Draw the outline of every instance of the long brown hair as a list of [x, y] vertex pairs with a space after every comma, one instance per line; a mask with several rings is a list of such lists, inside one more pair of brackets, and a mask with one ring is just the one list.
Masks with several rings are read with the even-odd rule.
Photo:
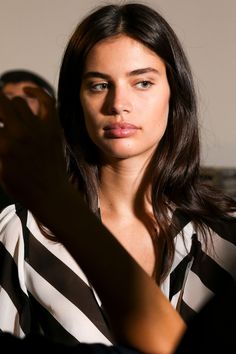
[[199, 174], [200, 160], [200, 150], [196, 98], [193, 80], [188, 61], [180, 43], [171, 27], [158, 12], [143, 4], [130, 3], [123, 5], [106, 5], [95, 10], [80, 23], [72, 35], [64, 54], [62, 62], [59, 80], [58, 99], [59, 115], [66, 139], [66, 154], [69, 176], [71, 180], [79, 189], [93, 212], [98, 213], [98, 174], [99, 168], [96, 148], [89, 137], [85, 127], [84, 116], [79, 97], [83, 68], [89, 50], [98, 42], [107, 38], [121, 34], [129, 36], [141, 42], [164, 60], [171, 92], [170, 105], [167, 129], [155, 153], [152, 163], [152, 201], [154, 214], [159, 231], [154, 244], [157, 250], [158, 240], [164, 240], [165, 248], [165, 260], [158, 280], [163, 279], [170, 267], [174, 253], [173, 237], [177, 229], [177, 225], [170, 226], [170, 210], [173, 206], [191, 218], [195, 225], [206, 235], [206, 222], [210, 220], [227, 218], [227, 212], [236, 209], [235, 203], [201, 182]]

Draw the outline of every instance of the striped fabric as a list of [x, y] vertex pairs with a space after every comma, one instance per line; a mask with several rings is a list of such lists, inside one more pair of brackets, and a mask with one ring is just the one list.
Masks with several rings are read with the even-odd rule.
[[79, 342], [100, 342], [108, 345], [112, 343], [111, 336], [97, 296], [83, 273], [74, 260], [62, 245], [46, 239], [41, 233], [32, 215], [22, 208], [12, 205], [3, 210], [0, 219], [0, 329], [7, 331], [21, 337], [33, 331], [41, 332], [57, 341], [69, 344], [75, 344]]
[[[41, 233], [31, 213], [17, 205], [11, 205], [3, 210], [0, 216], [0, 330], [8, 331], [20, 337], [34, 331], [43, 333], [56, 341], [71, 344], [82, 342], [90, 343], [97, 342], [109, 345], [113, 343], [101, 304], [94, 290], [89, 283], [86, 277], [74, 260], [62, 245], [46, 239]], [[187, 322], [198, 311], [212, 295], [220, 291], [229, 280], [236, 277], [236, 220], [222, 224], [217, 222], [213, 225], [209, 225], [213, 231], [212, 235], [215, 246], [214, 251], [207, 249], [203, 246], [202, 237], [195, 232], [191, 222], [178, 212], [174, 215], [180, 225], [179, 232], [175, 238], [176, 251], [171, 271], [161, 286], [164, 293], [170, 300], [174, 307], [178, 309], [183, 317]]]
[[236, 218], [230, 221], [216, 221], [208, 225], [211, 230], [211, 235], [214, 245], [214, 249], [205, 246], [202, 235], [196, 233], [190, 220], [186, 219], [178, 210], [174, 216], [178, 221], [180, 228], [183, 232], [183, 237], [181, 232], [176, 235], [175, 240], [175, 255], [173, 264], [170, 273], [162, 285], [162, 290], [170, 300], [172, 304], [180, 313], [187, 323], [193, 315], [200, 311], [207, 301], [215, 294], [220, 293], [229, 282], [236, 278]]

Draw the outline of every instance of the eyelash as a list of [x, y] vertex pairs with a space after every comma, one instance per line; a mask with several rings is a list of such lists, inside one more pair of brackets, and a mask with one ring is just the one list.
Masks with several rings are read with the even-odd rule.
[[103, 83], [91, 84], [90, 86], [90, 90], [94, 92], [100, 92], [105, 90], [110, 87], [110, 84], [105, 82], [101, 82]]
[[[106, 90], [111, 87], [111, 84], [106, 82], [101, 82], [103, 83], [91, 84], [89, 87], [92, 92], [102, 92]], [[143, 80], [138, 82], [137, 81], [134, 86], [142, 90], [148, 89], [149, 88], [155, 84], [149, 80]], [[143, 85], [144, 83], [144, 86], [140, 87], [140, 85]], [[138, 86], [139, 84], [139, 88]]]
[[144, 90], [149, 88], [154, 85], [154, 83], [148, 80], [143, 80], [135, 84], [136, 87], [141, 84], [143, 85], [145, 82], [145, 87], [142, 86], [141, 89], [145, 89]]

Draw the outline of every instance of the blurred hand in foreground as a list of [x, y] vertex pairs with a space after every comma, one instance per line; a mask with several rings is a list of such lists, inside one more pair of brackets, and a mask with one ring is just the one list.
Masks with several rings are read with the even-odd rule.
[[35, 201], [35, 196], [43, 191], [45, 193], [53, 188], [56, 190], [67, 178], [66, 173], [66, 167], [63, 149], [63, 137], [58, 118], [55, 101], [40, 88], [27, 87], [25, 90], [26, 94], [38, 99], [40, 103], [40, 108], [38, 116], [34, 115], [24, 100], [18, 96], [10, 100], [0, 93], [0, 182], [8, 194], [17, 200], [22, 201], [30, 207], [31, 203]]

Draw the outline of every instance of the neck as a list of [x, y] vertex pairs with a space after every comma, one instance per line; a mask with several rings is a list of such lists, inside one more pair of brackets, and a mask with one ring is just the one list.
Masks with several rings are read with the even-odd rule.
[[100, 170], [100, 175], [99, 196], [102, 209], [121, 214], [134, 213], [136, 209], [142, 209], [147, 206], [149, 200], [150, 202], [150, 173], [148, 173], [148, 168], [147, 163], [141, 163], [136, 160], [132, 162], [128, 159], [126, 160], [122, 160], [107, 164], [103, 164]]

